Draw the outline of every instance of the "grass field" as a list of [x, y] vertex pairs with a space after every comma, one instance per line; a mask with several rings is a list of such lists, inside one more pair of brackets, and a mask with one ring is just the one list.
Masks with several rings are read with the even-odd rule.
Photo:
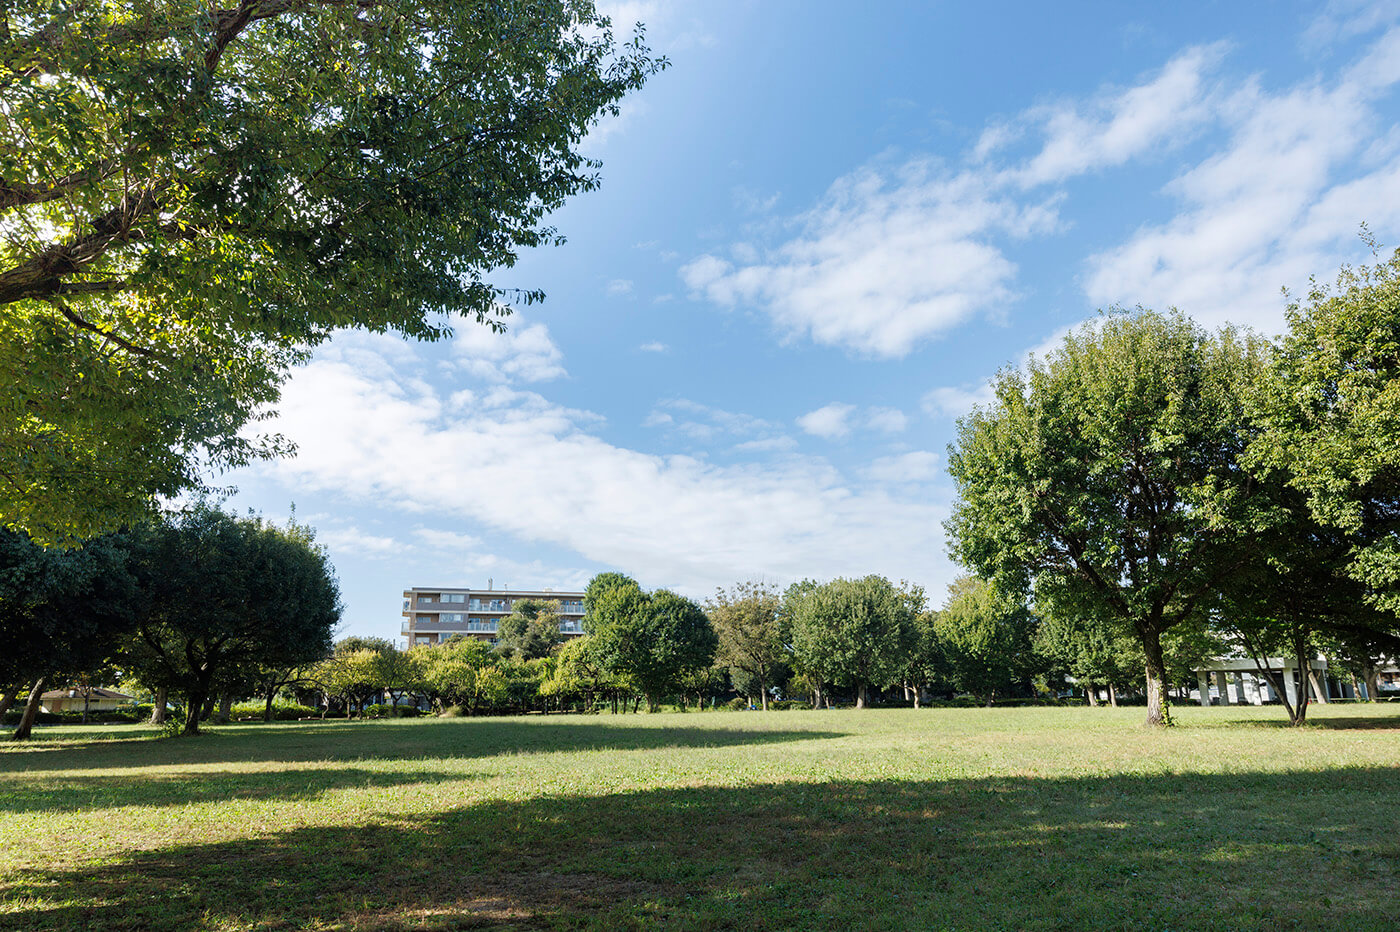
[[196, 739], [156, 739], [147, 728], [47, 728], [31, 746], [0, 751], [0, 930], [597, 928], [752, 929], [1393, 929], [1400, 925], [1400, 707], [1314, 706], [1306, 729], [1283, 728], [1280, 709], [1180, 708], [1171, 733], [1144, 731], [1140, 709], [901, 710], [432, 720], [227, 726]]

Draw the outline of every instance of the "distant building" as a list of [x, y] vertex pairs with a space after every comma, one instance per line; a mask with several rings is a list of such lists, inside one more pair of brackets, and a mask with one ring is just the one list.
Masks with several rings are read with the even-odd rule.
[[41, 696], [40, 711], [47, 713], [82, 712], [86, 703], [88, 712], [112, 711], [136, 702], [136, 698], [111, 689], [96, 687], [86, 688], [80, 686], [44, 692]]
[[465, 634], [493, 643], [496, 639], [500, 620], [513, 612], [516, 601], [530, 599], [558, 603], [559, 629], [564, 636], [570, 637], [582, 634], [583, 592], [547, 590], [472, 590], [464, 588], [428, 588], [416, 587], [403, 592], [403, 622], [401, 630], [409, 646], [441, 643], [454, 634]]

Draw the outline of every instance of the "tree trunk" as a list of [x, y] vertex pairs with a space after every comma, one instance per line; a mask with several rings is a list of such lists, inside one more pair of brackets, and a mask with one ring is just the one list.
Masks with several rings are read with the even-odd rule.
[[90, 716], [90, 703], [91, 687], [85, 687], [83, 693], [84, 699], [84, 703], [82, 721], [83, 724], [88, 724]]
[[231, 719], [231, 709], [233, 702], [232, 692], [226, 691], [219, 697], [218, 704], [218, 711], [214, 721], [220, 724], [228, 724]]
[[1309, 639], [1306, 634], [1297, 634], [1294, 638], [1294, 651], [1298, 669], [1298, 696], [1296, 705], [1291, 711], [1290, 725], [1301, 726], [1305, 724], [1309, 702], [1311, 674], [1310, 666], [1311, 654]]
[[213, 712], [218, 699], [216, 695], [209, 691], [206, 695], [200, 710], [199, 719], [202, 722], [208, 720]]
[[1379, 671], [1377, 667], [1371, 665], [1365, 672], [1365, 685], [1368, 701], [1374, 702], [1378, 700], [1379, 696]]
[[1111, 707], [1116, 708], [1119, 706], [1115, 685], [1111, 682], [1108, 685], [1108, 689], [1109, 699]]
[[655, 713], [659, 711], [659, 700], [650, 695], [646, 695], [646, 699], [649, 714]]
[[1099, 701], [1097, 693], [1097, 686], [1090, 686], [1085, 689], [1085, 691], [1088, 701], [1089, 707], [1096, 707], [1099, 705]]
[[867, 707], [867, 684], [861, 683], [858, 687], [856, 704], [855, 709], [863, 709]]
[[917, 709], [921, 709], [921, 702], [922, 688], [917, 686], [912, 689], [913, 695], [913, 708]]
[[760, 682], [761, 692], [761, 705], [763, 711], [768, 711], [768, 692], [766, 682], [761, 680]]
[[276, 689], [269, 689], [265, 702], [264, 717], [264, 721], [270, 724], [274, 719], [274, 713], [273, 708]]
[[197, 684], [189, 693], [187, 697], [186, 717], [182, 734], [188, 736], [200, 735], [199, 724], [208, 713], [205, 707], [212, 704], [213, 698], [210, 694], [210, 686], [209, 681], [212, 677], [212, 672], [201, 677]]
[[149, 723], [155, 725], [163, 725], [166, 721], [168, 698], [168, 688], [163, 686], [157, 689], [153, 703], [153, 709]]
[[1147, 628], [1142, 634], [1145, 662], [1147, 705], [1146, 725], [1153, 727], [1168, 727], [1171, 723], [1165, 687], [1165, 667], [1159, 632], [1154, 628]]
[[12, 740], [19, 741], [26, 740], [30, 738], [34, 721], [39, 709], [43, 690], [44, 678], [40, 677], [34, 684], [29, 694], [23, 714], [16, 730], [12, 736]]
[[11, 686], [0, 698], [0, 720], [3, 720], [4, 715], [9, 711], [18, 695], [20, 688], [19, 686]]
[[1325, 682], [1325, 674], [1321, 678], [1313, 671], [1309, 670], [1309, 679], [1314, 693], [1320, 703], [1325, 704], [1329, 703], [1330, 699]]

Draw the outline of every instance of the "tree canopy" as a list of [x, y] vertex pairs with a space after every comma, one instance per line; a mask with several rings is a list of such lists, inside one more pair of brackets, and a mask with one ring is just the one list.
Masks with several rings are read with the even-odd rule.
[[284, 442], [245, 429], [276, 397], [289, 367], [337, 328], [352, 326], [434, 340], [458, 317], [498, 326], [510, 302], [539, 300], [538, 291], [505, 291], [486, 280], [490, 271], [511, 266], [521, 249], [561, 240], [544, 218], [570, 195], [597, 187], [599, 165], [577, 151], [585, 132], [665, 62], [651, 58], [638, 34], [620, 46], [590, 0], [364, 0], [349, 4], [302, 0], [254, 0], [222, 7], [192, 0], [122, 0], [112, 3], [9, 4], [0, 17], [0, 380], [0, 521], [45, 538], [79, 538], [143, 517], [156, 498], [199, 486], [201, 466], [226, 467], [283, 452]]
[[1211, 335], [1179, 313], [1111, 314], [1072, 333], [1045, 360], [1031, 359], [1026, 371], [1006, 370], [996, 378], [994, 402], [959, 420], [957, 441], [949, 449], [949, 468], [960, 496], [947, 526], [955, 557], [1009, 593], [1049, 597], [1065, 608], [1112, 620], [1139, 639], [1145, 658], [1149, 724], [1166, 724], [1163, 634], [1175, 626], [1203, 616], [1223, 579], [1240, 567], [1250, 545], [1250, 531], [1263, 521], [1252, 478], [1238, 464], [1248, 438], [1246, 398], [1265, 361], [1261, 343], [1228, 329]]
[[781, 632], [780, 597], [777, 590], [755, 582], [737, 584], [730, 592], [720, 589], [705, 608], [717, 636], [716, 661], [731, 669], [731, 677], [736, 670], [753, 683], [760, 695], [763, 709], [768, 709], [769, 688], [777, 682], [786, 666], [788, 655]]
[[587, 587], [585, 624], [591, 639], [590, 653], [604, 670], [634, 687], [647, 698], [648, 708], [654, 711], [667, 693], [676, 690], [685, 674], [710, 665], [714, 657], [717, 638], [703, 610], [695, 602], [666, 590], [645, 593], [635, 581], [620, 574], [608, 573], [595, 578]]
[[965, 575], [949, 586], [949, 600], [933, 621], [933, 630], [939, 644], [945, 675], [956, 689], [973, 694], [990, 705], [996, 697], [1027, 690], [1027, 684], [1040, 668], [1033, 646], [1037, 623], [1023, 603], [1005, 597], [986, 581]]
[[924, 608], [923, 591], [917, 587], [896, 586], [882, 576], [873, 575], [856, 579], [839, 578], [824, 584], [798, 583], [788, 589], [789, 607], [785, 609], [792, 632], [793, 661], [797, 668], [826, 682], [857, 688], [857, 708], [866, 707], [870, 687], [881, 688], [899, 680], [905, 673], [918, 636], [915, 621]]
[[238, 519], [202, 505], [134, 535], [131, 569], [143, 594], [137, 618], [137, 642], [127, 658], [147, 684], [168, 687], [186, 698], [185, 734], [198, 734], [200, 710], [218, 677], [242, 666], [291, 665], [322, 659], [331, 653], [331, 632], [339, 620], [341, 608], [338, 585], [323, 550], [315, 545], [308, 531], [295, 525], [282, 529], [256, 518]]
[[1332, 287], [1314, 281], [1305, 301], [1288, 306], [1289, 329], [1278, 350], [1259, 408], [1263, 427], [1251, 447], [1251, 461], [1255, 466], [1281, 470], [1288, 483], [1304, 494], [1312, 516], [1323, 525], [1343, 532], [1349, 549], [1347, 570], [1364, 588], [1364, 599], [1393, 614], [1400, 613], [1400, 253], [1398, 249], [1389, 259], [1370, 266], [1344, 269]]

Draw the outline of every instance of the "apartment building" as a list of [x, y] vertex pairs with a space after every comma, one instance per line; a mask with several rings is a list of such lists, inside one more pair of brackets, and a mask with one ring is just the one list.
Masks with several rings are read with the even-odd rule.
[[496, 640], [500, 620], [513, 612], [516, 601], [530, 599], [557, 602], [560, 632], [567, 637], [582, 635], [583, 592], [548, 590], [512, 590], [414, 587], [403, 592], [403, 620], [401, 632], [409, 646], [441, 643], [454, 634], [465, 634], [491, 642]]

